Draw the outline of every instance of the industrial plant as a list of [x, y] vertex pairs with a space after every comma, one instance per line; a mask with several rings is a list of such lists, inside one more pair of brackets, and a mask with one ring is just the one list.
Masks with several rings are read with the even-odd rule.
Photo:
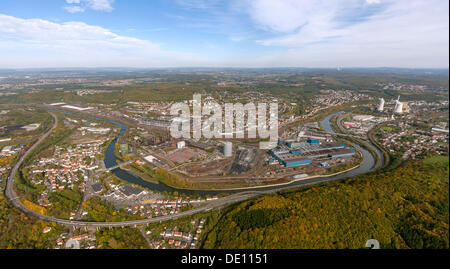
[[307, 138], [302, 141], [295, 141], [279, 139], [277, 147], [270, 151], [270, 155], [286, 167], [301, 165], [305, 165], [311, 163], [313, 159], [322, 158], [335, 158], [351, 156], [355, 154], [355, 150], [352, 149], [341, 143], [321, 143], [318, 138]]

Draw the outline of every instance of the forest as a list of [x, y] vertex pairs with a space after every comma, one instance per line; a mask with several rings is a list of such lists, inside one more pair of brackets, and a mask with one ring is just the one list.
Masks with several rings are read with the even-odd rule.
[[138, 229], [128, 228], [118, 228], [108, 229], [104, 228], [96, 232], [96, 239], [100, 249], [145, 249], [149, 247], [143, 236]]
[[126, 213], [124, 209], [116, 210], [113, 205], [109, 202], [103, 200], [98, 197], [93, 197], [88, 200], [82, 204], [83, 209], [89, 213], [83, 219], [87, 221], [100, 222], [104, 221], [107, 222], [115, 222], [127, 220], [131, 220], [140, 219], [140, 217]]
[[[12, 206], [10, 204], [4, 196], [0, 195], [0, 249], [19, 249], [53, 248], [56, 244], [56, 241], [61, 233], [65, 230], [63, 227], [54, 223], [48, 223], [26, 215]], [[43, 234], [43, 229], [48, 226], [52, 228], [50, 232]]]
[[316, 249], [359, 249], [364, 247], [367, 240], [373, 238], [378, 240], [382, 249], [396, 249], [449, 248], [449, 156], [433, 156], [422, 160], [407, 161], [395, 169], [376, 172], [349, 179], [301, 188], [258, 198], [229, 206], [223, 210], [221, 215], [207, 233], [201, 247], [206, 248], [243, 248], [258, 249], [285, 248]]

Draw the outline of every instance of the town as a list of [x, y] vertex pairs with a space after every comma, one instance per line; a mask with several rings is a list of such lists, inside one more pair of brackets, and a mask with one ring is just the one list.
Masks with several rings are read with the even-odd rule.
[[[276, 102], [278, 106], [279, 135], [275, 149], [261, 149], [257, 143], [261, 140], [247, 137], [249, 126], [245, 126], [243, 135], [230, 138], [173, 138], [169, 131], [175, 117], [169, 113], [171, 106], [179, 100], [144, 101], [125, 101], [119, 105], [106, 102], [73, 102], [54, 100], [34, 106], [24, 105], [18, 108], [6, 105], [1, 106], [2, 122], [0, 126], [0, 166], [1, 187], [5, 188], [10, 174], [17, 161], [26, 153], [37, 139], [55, 123], [45, 144], [24, 161], [19, 174], [15, 176], [14, 187], [20, 201], [26, 209], [44, 216], [79, 223], [105, 223], [105, 226], [96, 227], [69, 225], [65, 228], [48, 224], [40, 228], [42, 236], [52, 237], [52, 249], [85, 249], [108, 248], [116, 245], [106, 240], [117, 230], [122, 230], [132, 238], [140, 238], [140, 247], [156, 249], [198, 249], [207, 235], [205, 231], [215, 220], [202, 209], [234, 199], [233, 191], [257, 190], [261, 188], [277, 188], [344, 174], [362, 170], [369, 156], [374, 156], [377, 168], [388, 165], [383, 156], [384, 150], [392, 158], [411, 160], [430, 155], [446, 156], [448, 152], [448, 100], [435, 101], [409, 100], [404, 96], [378, 98], [366, 91], [341, 90], [324, 86], [305, 103], [291, 101], [289, 97], [268, 92], [248, 91], [242, 94], [224, 89], [230, 85], [251, 86], [259, 80], [252, 77], [247, 83], [228, 81], [217, 82], [214, 90], [198, 91], [204, 104], [215, 102], [265, 103]], [[103, 89], [78, 89], [69, 91], [73, 96], [85, 97], [114, 95], [115, 91], [108, 88], [113, 82], [102, 81]], [[106, 223], [127, 223], [135, 221], [142, 223], [128, 228], [107, 226]], [[192, 94], [184, 103], [193, 108]], [[190, 211], [200, 213], [177, 218]], [[201, 120], [207, 120], [211, 115], [202, 115]], [[315, 83], [320, 83], [320, 78], [313, 78]], [[401, 92], [403, 88], [396, 88], [395, 92]]]

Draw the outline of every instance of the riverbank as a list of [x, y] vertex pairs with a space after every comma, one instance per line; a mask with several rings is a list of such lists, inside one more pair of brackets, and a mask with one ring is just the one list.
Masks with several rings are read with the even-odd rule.
[[[220, 191], [224, 191], [249, 190], [265, 188], [272, 187], [279, 187], [291, 184], [299, 181], [312, 179], [317, 178], [324, 178], [328, 177], [335, 176], [345, 173], [360, 167], [360, 164], [357, 165], [351, 168], [338, 172], [330, 174], [318, 175], [310, 176], [302, 178], [294, 179], [284, 183], [271, 184], [267, 185], [252, 186], [246, 187], [242, 187], [223, 189], [216, 189], [214, 190]], [[201, 191], [205, 189], [203, 189], [185, 189], [183, 190]]]

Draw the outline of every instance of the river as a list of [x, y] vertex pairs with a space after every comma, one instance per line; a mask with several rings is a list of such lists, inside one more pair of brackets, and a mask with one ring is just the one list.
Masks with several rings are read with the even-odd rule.
[[[278, 186], [260, 187], [248, 189], [230, 190], [190, 190], [174, 188], [161, 183], [154, 183], [145, 180], [127, 170], [117, 168], [111, 171], [114, 175], [123, 180], [136, 185], [152, 190], [160, 192], [176, 192], [188, 195], [196, 194], [201, 195], [216, 195], [222, 193], [234, 193], [248, 191], [268, 191], [268, 192], [306, 185], [319, 182], [323, 182], [355, 176], [369, 172], [376, 162], [372, 155], [368, 151], [356, 144], [350, 142], [350, 144], [363, 154], [363, 160], [359, 167], [341, 174], [333, 176], [307, 179], [303, 180], [295, 181], [291, 183]], [[111, 142], [107, 149], [104, 162], [107, 169], [108, 168], [117, 165], [117, 159], [114, 153], [115, 144], [116, 144], [119, 137], [123, 135], [126, 130], [126, 126], [119, 122], [113, 120], [72, 112], [65, 111], [57, 109], [46, 108], [51, 111], [59, 112], [100, 120], [106, 120], [120, 127], [121, 129], [118, 136]], [[319, 123], [328, 132], [335, 133], [330, 124], [330, 118], [342, 112], [338, 112], [329, 115]]]

